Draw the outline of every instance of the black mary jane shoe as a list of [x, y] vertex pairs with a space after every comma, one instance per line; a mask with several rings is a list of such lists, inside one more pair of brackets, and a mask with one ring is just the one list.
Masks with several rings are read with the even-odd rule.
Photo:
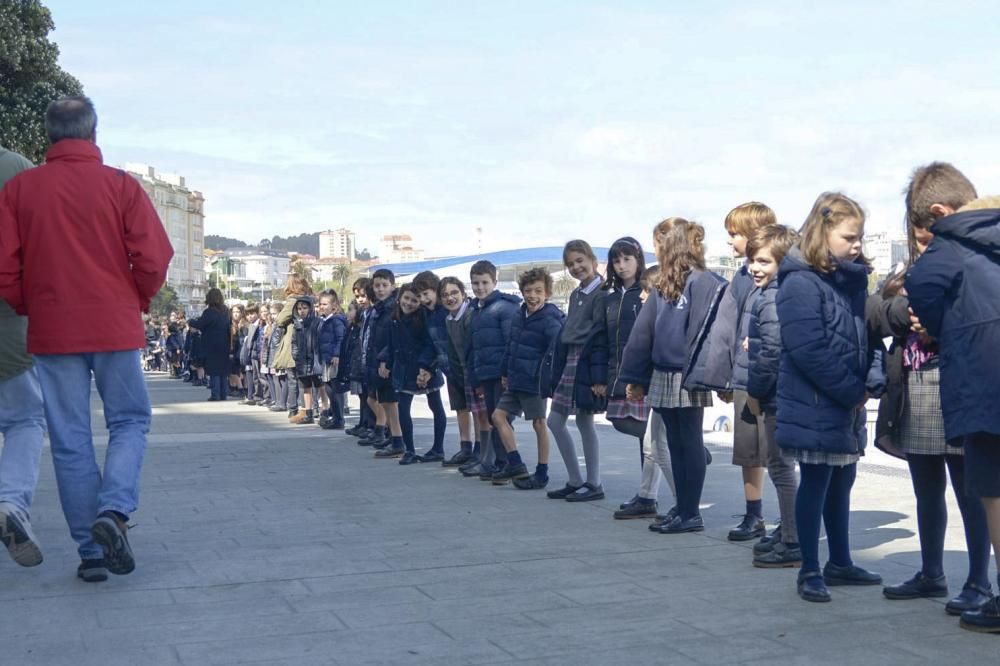
[[415, 453], [411, 451], [406, 451], [399, 460], [398, 465], [411, 465], [420, 462], [419, 457]]
[[960, 593], [946, 604], [945, 609], [947, 614], [955, 616], [959, 616], [966, 612], [976, 611], [992, 598], [992, 590], [988, 587], [984, 588], [976, 584], [967, 582]]
[[840, 566], [828, 561], [823, 570], [823, 574], [824, 580], [827, 586], [866, 586], [881, 585], [883, 581], [881, 576], [877, 574], [866, 570], [856, 565], [852, 564], [848, 566]]
[[587, 502], [605, 499], [605, 494], [602, 486], [596, 486], [589, 483], [585, 483], [580, 491], [574, 493], [569, 495], [565, 498], [567, 502]]
[[547, 497], [550, 499], [565, 500], [570, 495], [578, 491], [578, 490], [584, 486], [574, 486], [567, 483], [563, 488], [547, 492]]
[[[921, 572], [917, 572], [912, 578], [897, 585], [883, 587], [883, 595], [889, 600], [905, 600], [921, 598], [939, 598], [947, 596], [948, 592], [945, 575], [930, 579]], [[963, 611], [959, 611], [956, 615]]]
[[804, 601], [823, 603], [831, 601], [831, 596], [824, 580], [823, 573], [815, 572], [804, 574], [799, 574], [797, 582], [797, 593]]
[[431, 449], [425, 453], [417, 456], [420, 463], [429, 463], [440, 462], [444, 460], [444, 456], [442, 452]]

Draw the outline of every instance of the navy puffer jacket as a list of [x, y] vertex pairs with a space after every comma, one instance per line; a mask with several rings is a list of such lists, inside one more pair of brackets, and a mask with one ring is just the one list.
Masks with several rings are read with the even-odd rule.
[[933, 225], [934, 238], [927, 250], [910, 268], [905, 284], [911, 307], [931, 336], [938, 340], [940, 353], [941, 402], [946, 436], [949, 440], [979, 432], [1000, 434], [1000, 412], [991, 398], [1000, 393], [1000, 206], [995, 208], [962, 212], [941, 219]]
[[551, 377], [546, 378], [541, 370], [547, 356], [551, 358], [565, 319], [564, 313], [552, 303], [547, 303], [538, 311], [528, 316], [527, 306], [522, 304], [512, 323], [508, 347], [501, 370], [502, 376], [507, 377], [507, 389], [514, 392], [548, 397]]
[[755, 297], [756, 286], [745, 265], [737, 273], [731, 282], [727, 293], [731, 294], [737, 313], [735, 336], [732, 346], [732, 357], [733, 367], [731, 383], [732, 388], [738, 390], [746, 390], [749, 376], [749, 352], [744, 351], [743, 342], [749, 335], [752, 302]]
[[339, 358], [346, 333], [347, 325], [347, 319], [344, 314], [334, 314], [322, 321], [319, 340], [321, 362], [327, 366], [334, 358]]
[[777, 408], [776, 396], [781, 348], [781, 334], [776, 303], [778, 288], [778, 280], [771, 280], [765, 287], [754, 295], [751, 300], [751, 314], [749, 326], [748, 377], [746, 388], [748, 394], [758, 400], [765, 413], [774, 414]]
[[777, 391], [776, 441], [782, 448], [811, 450], [832, 453], [858, 453], [862, 445], [854, 430], [856, 414], [865, 399], [868, 375], [873, 359], [869, 351], [865, 315], [868, 268], [863, 263], [839, 262], [831, 273], [819, 273], [805, 261], [798, 247], [792, 247], [780, 266], [776, 310], [780, 324], [781, 346]]
[[[440, 388], [443, 383], [442, 373], [436, 368], [436, 352], [423, 312], [419, 310], [413, 313], [401, 315], [399, 319], [390, 319], [386, 346], [378, 354], [378, 362], [386, 364], [390, 371], [390, 380], [395, 390], [414, 392], [422, 390], [434, 390]], [[426, 387], [418, 387], [416, 382], [420, 370], [426, 370], [434, 375]]]
[[364, 333], [366, 346], [364, 355], [366, 366], [371, 372], [377, 370], [379, 361], [378, 357], [379, 351], [385, 348], [388, 344], [389, 331], [396, 302], [396, 294], [395, 292], [388, 298], [369, 307]]
[[607, 378], [609, 399], [626, 399], [626, 383], [618, 381], [619, 371], [622, 361], [625, 347], [642, 306], [641, 296], [642, 290], [638, 281], [626, 290], [616, 290], [608, 293], [605, 302], [605, 313], [608, 347], [608, 365]]
[[293, 322], [292, 355], [295, 362], [295, 372], [297, 377], [313, 376], [322, 374], [322, 366], [319, 341], [322, 322], [315, 314], [313, 308], [314, 300], [309, 296], [298, 296], [296, 303], [296, 309], [299, 302], [305, 302], [309, 304], [310, 310], [306, 317], [300, 318], [296, 312]]
[[484, 382], [500, 379], [503, 360], [506, 352], [513, 320], [516, 316], [521, 302], [520, 297], [506, 294], [496, 290], [481, 301], [477, 299], [473, 301], [473, 308], [468, 345], [468, 360], [467, 367], [471, 386], [478, 387]]

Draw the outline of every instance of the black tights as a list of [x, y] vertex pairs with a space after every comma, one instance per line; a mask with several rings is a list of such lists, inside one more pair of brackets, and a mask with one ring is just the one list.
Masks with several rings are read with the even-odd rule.
[[[443, 452], [443, 444], [447, 422], [447, 417], [439, 390], [436, 390], [426, 394], [428, 404], [433, 414], [434, 422], [434, 441], [432, 450], [436, 452]], [[400, 426], [404, 445], [407, 451], [414, 452], [415, 448], [413, 436], [413, 424], [411, 411], [414, 395], [401, 392], [398, 395], [398, 409]]]
[[800, 483], [796, 499], [796, 519], [802, 555], [802, 573], [819, 572], [819, 543], [821, 518], [826, 530], [830, 562], [839, 566], [849, 566], [853, 564], [850, 553], [849, 534], [850, 493], [856, 477], [856, 463], [844, 466], [800, 463]]
[[949, 473], [959, 509], [963, 519], [969, 563], [969, 572], [967, 582], [989, 588], [988, 568], [991, 549], [984, 506], [977, 499], [967, 497], [964, 492], [964, 461], [961, 455], [926, 455], [908, 454], [907, 459], [917, 503], [917, 521], [921, 547], [922, 571], [925, 576], [934, 578], [944, 574], [943, 559], [947, 516], [946, 493]]

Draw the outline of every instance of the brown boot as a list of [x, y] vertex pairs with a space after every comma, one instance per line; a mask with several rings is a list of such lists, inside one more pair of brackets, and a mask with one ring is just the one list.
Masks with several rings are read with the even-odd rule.
[[298, 424], [304, 421], [309, 414], [304, 408], [299, 408], [296, 414], [289, 418], [289, 422], [293, 424]]

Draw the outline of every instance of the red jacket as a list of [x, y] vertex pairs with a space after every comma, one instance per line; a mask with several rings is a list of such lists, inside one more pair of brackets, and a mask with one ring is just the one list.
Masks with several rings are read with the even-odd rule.
[[140, 349], [146, 343], [141, 315], [164, 282], [173, 251], [167, 235], [145, 191], [135, 179], [119, 169], [103, 166], [100, 149], [90, 141], [65, 139], [49, 147], [45, 165], [23, 172], [8, 182], [0, 194], [0, 296], [18, 312], [29, 317], [28, 351], [35, 354], [66, 354]]

